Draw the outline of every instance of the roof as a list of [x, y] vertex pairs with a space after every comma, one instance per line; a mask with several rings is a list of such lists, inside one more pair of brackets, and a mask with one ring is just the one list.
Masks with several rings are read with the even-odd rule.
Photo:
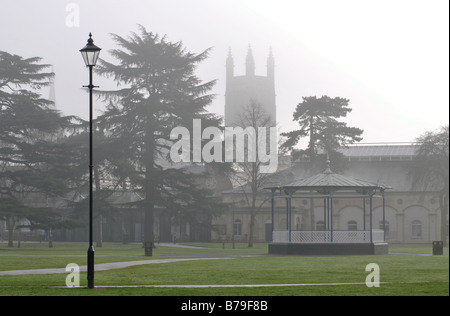
[[397, 159], [411, 159], [411, 157], [415, 156], [419, 145], [410, 144], [408, 145], [355, 145], [340, 149], [339, 151], [345, 156], [350, 159], [355, 158], [370, 158], [374, 161], [376, 158], [383, 159], [388, 159], [392, 158]]
[[303, 190], [328, 190], [332, 189], [337, 190], [349, 190], [362, 191], [378, 189], [387, 189], [391, 188], [383, 184], [378, 184], [362, 180], [345, 177], [345, 176], [333, 173], [323, 173], [295, 181], [281, 186], [280, 188], [286, 189]]
[[[360, 144], [344, 148], [340, 150], [348, 160], [348, 164], [346, 168], [340, 172], [345, 178], [356, 181], [370, 182], [395, 192], [421, 192], [425, 189], [415, 186], [410, 171], [410, 162], [416, 154], [419, 144], [400, 144], [378, 145]], [[280, 169], [265, 179], [264, 189], [277, 188], [285, 187], [298, 181], [314, 181], [314, 169], [309, 161], [298, 161], [286, 168]], [[327, 182], [332, 187], [336, 187], [343, 179], [334, 174], [333, 178], [321, 180]], [[243, 188], [236, 188], [225, 193], [242, 193]], [[250, 188], [245, 188], [246, 192], [250, 192]]]
[[389, 189], [392, 187], [385, 185], [352, 178], [333, 173], [330, 169], [329, 165], [329, 161], [327, 161], [327, 169], [322, 173], [281, 185], [269, 187], [265, 189], [288, 189], [296, 191], [300, 190], [304, 190], [327, 191], [332, 189], [336, 191], [339, 190], [347, 190], [364, 191], [380, 189], [381, 190]]

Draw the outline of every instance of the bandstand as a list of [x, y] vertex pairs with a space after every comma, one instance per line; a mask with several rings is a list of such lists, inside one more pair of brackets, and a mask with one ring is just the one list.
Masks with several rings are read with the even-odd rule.
[[[271, 191], [272, 197], [272, 240], [269, 246], [269, 254], [327, 255], [375, 255], [388, 253], [388, 246], [386, 238], [385, 190], [392, 188], [385, 185], [350, 178], [331, 172], [330, 163], [327, 159], [327, 168], [323, 173], [289, 183], [264, 188]], [[323, 199], [323, 230], [292, 230], [292, 200], [298, 198]], [[333, 200], [344, 198], [361, 199], [363, 206], [363, 220], [364, 226], [362, 230], [335, 230], [333, 220]], [[286, 199], [286, 226], [284, 230], [274, 229], [275, 217], [275, 201], [278, 198]], [[382, 227], [373, 228], [373, 198], [382, 198], [383, 214]], [[369, 224], [367, 228], [365, 219], [368, 212]], [[368, 210], [365, 204], [368, 199]]]

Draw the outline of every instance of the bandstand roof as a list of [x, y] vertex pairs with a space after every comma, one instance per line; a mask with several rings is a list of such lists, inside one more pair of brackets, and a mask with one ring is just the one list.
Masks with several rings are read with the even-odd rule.
[[276, 186], [267, 187], [264, 189], [282, 189], [288, 191], [298, 191], [302, 190], [323, 192], [332, 190], [335, 191], [341, 190], [350, 191], [354, 191], [363, 193], [372, 190], [380, 190], [391, 189], [391, 187], [384, 184], [380, 184], [357, 179], [347, 177], [332, 172], [329, 166], [329, 161], [327, 161], [327, 167], [324, 172], [313, 176], [294, 181], [289, 183]]

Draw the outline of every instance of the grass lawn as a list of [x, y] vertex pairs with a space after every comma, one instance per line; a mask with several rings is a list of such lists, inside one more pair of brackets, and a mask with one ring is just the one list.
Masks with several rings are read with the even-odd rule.
[[[95, 249], [95, 263], [156, 259], [206, 257], [229, 257], [216, 260], [202, 260], [143, 265], [120, 269], [95, 272], [96, 289], [84, 288], [87, 284], [85, 271], [80, 273], [80, 288], [65, 288], [66, 274], [0, 276], [0, 295], [62, 295], [67, 296], [94, 295], [211, 296], [280, 296], [357, 295], [372, 296], [449, 295], [449, 256], [447, 247], [443, 256], [431, 256], [431, 245], [390, 245], [390, 252], [397, 254], [384, 256], [350, 256], [328, 257], [293, 256], [254, 256], [267, 254], [267, 244], [258, 244], [250, 249], [244, 244], [236, 244], [235, 250], [231, 248], [231, 244], [188, 244], [204, 248], [181, 248], [160, 246], [155, 249], [153, 258], [144, 257], [141, 245], [137, 244], [122, 245], [106, 243], [104, 247]], [[0, 244], [0, 271], [27, 269], [54, 268], [63, 268], [69, 263], [86, 264], [87, 245], [79, 243], [56, 243], [53, 249], [46, 248], [46, 244], [32, 243], [22, 243], [22, 248], [7, 248], [5, 244]], [[180, 288], [176, 287], [113, 287], [120, 286], [176, 285], [253, 285], [304, 284], [292, 286]], [[367, 287], [364, 282], [369, 273], [364, 270], [369, 263], [377, 263], [380, 269], [380, 287]]]

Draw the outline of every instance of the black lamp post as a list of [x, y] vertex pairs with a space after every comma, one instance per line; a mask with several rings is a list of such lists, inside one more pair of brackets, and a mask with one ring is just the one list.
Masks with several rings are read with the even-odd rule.
[[94, 288], [94, 258], [93, 235], [93, 89], [94, 87], [92, 78], [93, 72], [93, 68], [96, 64], [101, 50], [102, 49], [93, 44], [92, 34], [90, 33], [86, 46], [80, 50], [86, 66], [89, 67], [89, 86], [82, 86], [89, 88], [89, 97], [90, 101], [89, 106], [89, 246], [87, 254], [87, 272], [88, 288]]

